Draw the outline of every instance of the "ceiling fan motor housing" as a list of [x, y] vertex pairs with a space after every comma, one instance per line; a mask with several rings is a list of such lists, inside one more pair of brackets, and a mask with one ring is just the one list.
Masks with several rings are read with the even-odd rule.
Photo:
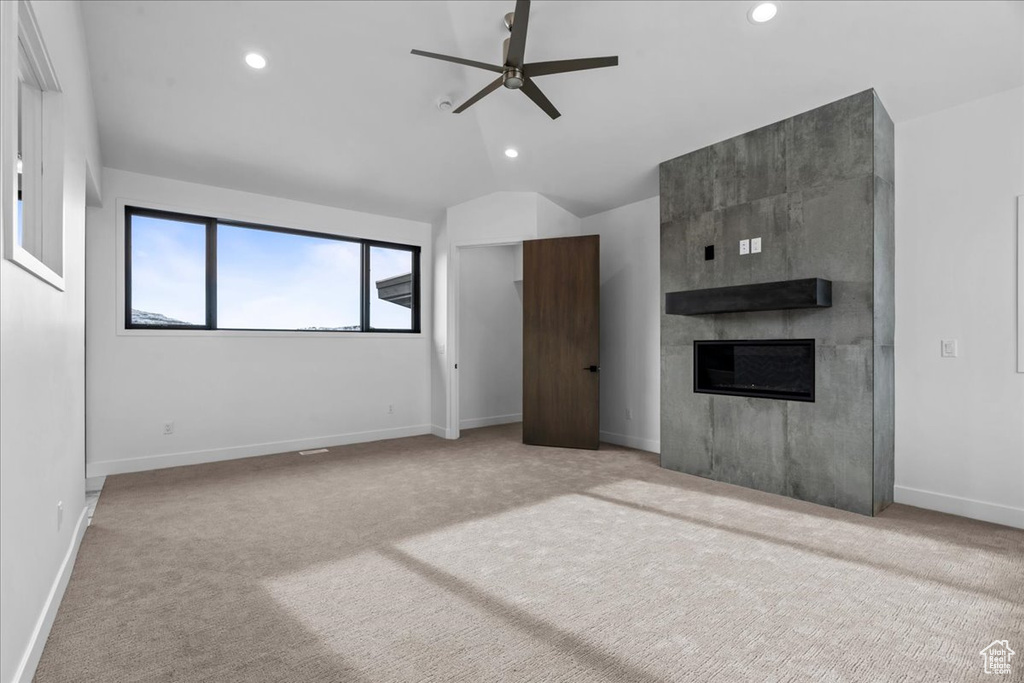
[[522, 87], [524, 82], [523, 74], [521, 70], [510, 67], [505, 70], [503, 85], [509, 89], [518, 89]]
[[[522, 87], [524, 79], [521, 70], [509, 65], [508, 64], [508, 54], [511, 37], [504, 39], [503, 43], [502, 58], [502, 62], [505, 66], [504, 77], [503, 84], [505, 88], [514, 90]], [[511, 30], [514, 14], [511, 12], [505, 15], [505, 25]]]

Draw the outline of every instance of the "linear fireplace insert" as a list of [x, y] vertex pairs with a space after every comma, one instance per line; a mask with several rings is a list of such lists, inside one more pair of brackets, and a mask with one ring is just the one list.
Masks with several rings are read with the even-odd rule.
[[694, 341], [694, 392], [812, 402], [815, 400], [815, 351], [813, 338], [792, 340], [700, 340]]

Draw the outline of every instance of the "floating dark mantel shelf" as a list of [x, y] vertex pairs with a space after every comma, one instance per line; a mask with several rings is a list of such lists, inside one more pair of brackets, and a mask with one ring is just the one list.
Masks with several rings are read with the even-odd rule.
[[802, 279], [666, 293], [666, 314], [697, 315], [705, 314], [810, 308], [826, 308], [832, 306], [832, 281], [819, 278]]

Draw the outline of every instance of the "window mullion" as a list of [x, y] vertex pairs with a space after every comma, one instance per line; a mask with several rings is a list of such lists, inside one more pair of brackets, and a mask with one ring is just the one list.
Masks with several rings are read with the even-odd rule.
[[361, 287], [361, 330], [365, 332], [370, 331], [370, 291], [369, 287], [370, 277], [370, 247], [368, 243], [362, 241], [361, 245], [362, 257], [361, 272], [362, 270]]
[[124, 309], [124, 320], [126, 329], [132, 327], [132, 249], [131, 245], [132, 229], [132, 213], [130, 208], [126, 207], [125, 214], [125, 234], [124, 245], [125, 251], [124, 256], [125, 262]]
[[217, 329], [217, 221], [212, 219], [207, 221], [206, 232], [206, 313], [208, 329]]
[[412, 252], [412, 275], [413, 279], [412, 286], [413, 288], [412, 331], [417, 333], [421, 331], [421, 290], [420, 251], [416, 250]]

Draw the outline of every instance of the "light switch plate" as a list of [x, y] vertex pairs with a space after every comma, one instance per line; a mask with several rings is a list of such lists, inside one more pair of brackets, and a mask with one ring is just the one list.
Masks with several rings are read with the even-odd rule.
[[752, 254], [761, 253], [761, 238], [757, 237], [750, 240], [750, 251]]
[[941, 356], [944, 358], [956, 358], [958, 355], [958, 345], [956, 339], [948, 340], [941, 340]]
[[745, 255], [749, 254], [750, 250], [750, 239], [744, 239], [739, 242], [739, 251], [740, 255]]

